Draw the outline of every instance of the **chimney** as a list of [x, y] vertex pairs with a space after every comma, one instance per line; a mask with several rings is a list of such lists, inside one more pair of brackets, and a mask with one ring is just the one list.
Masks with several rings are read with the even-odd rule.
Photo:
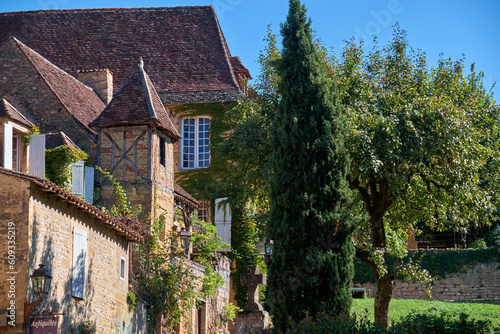
[[93, 70], [78, 70], [78, 80], [84, 84], [92, 88], [94, 91], [101, 99], [106, 105], [111, 101], [113, 94], [113, 83], [112, 72], [107, 69], [97, 69]]

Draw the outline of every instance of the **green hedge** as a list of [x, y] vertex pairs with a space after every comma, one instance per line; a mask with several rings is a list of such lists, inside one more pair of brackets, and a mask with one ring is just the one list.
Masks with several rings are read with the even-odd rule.
[[[500, 262], [500, 252], [498, 247], [490, 247], [485, 249], [450, 250], [440, 251], [434, 249], [428, 250], [421, 250], [409, 252], [408, 256], [402, 260], [403, 262], [411, 259], [421, 264], [422, 268], [428, 270], [431, 275], [435, 277], [440, 277], [444, 278], [451, 274], [462, 272], [465, 266], [479, 263], [488, 264], [486, 263]], [[355, 268], [355, 274], [352, 282], [361, 283], [375, 283], [376, 281], [368, 266], [356, 257], [354, 262]], [[394, 268], [397, 258], [389, 255], [386, 260], [390, 268]], [[395, 277], [400, 279], [403, 277]]]

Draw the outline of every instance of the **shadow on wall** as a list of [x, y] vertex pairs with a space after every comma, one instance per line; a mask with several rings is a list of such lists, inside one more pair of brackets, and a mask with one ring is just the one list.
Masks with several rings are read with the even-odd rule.
[[[85, 280], [86, 282], [84, 299], [77, 298], [72, 296], [72, 258], [70, 258], [71, 252], [69, 246], [67, 250], [59, 251], [55, 255], [54, 248], [59, 248], [54, 243], [53, 235], [58, 233], [58, 231], [39, 230], [39, 226], [36, 216], [33, 223], [33, 229], [31, 239], [32, 248], [30, 249], [28, 271], [28, 276], [30, 276], [39, 264], [43, 264], [53, 278], [50, 286], [48, 295], [44, 297], [41, 306], [35, 311], [35, 315], [57, 315], [59, 319], [61, 333], [70, 333], [72, 324], [87, 320], [93, 321], [91, 306], [95, 291], [93, 283], [93, 259], [89, 257], [85, 258], [85, 254], [80, 254], [76, 263], [83, 263], [86, 259], [88, 263]], [[37, 298], [33, 292], [32, 284], [29, 282], [27, 302], [34, 302]], [[72, 245], [72, 240], [70, 240], [68, 245]]]

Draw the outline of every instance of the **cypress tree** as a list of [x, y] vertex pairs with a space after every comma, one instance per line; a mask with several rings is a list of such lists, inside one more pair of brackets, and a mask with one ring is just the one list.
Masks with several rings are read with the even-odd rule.
[[272, 159], [273, 171], [269, 228], [269, 234], [274, 243], [273, 252], [268, 271], [268, 298], [275, 328], [284, 331], [289, 325], [289, 317], [293, 320], [300, 320], [307, 313], [314, 316], [323, 306], [338, 313], [350, 311], [351, 301], [350, 287], [353, 271], [352, 259], [354, 248], [351, 238], [353, 230], [348, 208], [351, 198], [346, 178], [349, 164], [348, 153], [344, 144], [345, 125], [341, 109], [338, 104], [335, 92], [327, 83], [312, 37], [310, 21], [306, 16], [306, 10], [299, 0], [291, 0], [287, 21], [280, 27], [283, 38], [282, 58], [275, 63], [279, 76], [279, 89], [280, 102], [273, 119], [274, 133], [273, 137], [274, 151]]

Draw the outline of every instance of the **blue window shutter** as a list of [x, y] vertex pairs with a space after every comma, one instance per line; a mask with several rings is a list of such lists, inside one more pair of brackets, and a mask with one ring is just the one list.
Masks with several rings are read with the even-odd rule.
[[72, 164], [72, 184], [71, 193], [76, 196], [82, 198], [83, 198], [85, 193], [84, 188], [85, 184], [84, 180], [85, 174], [84, 163], [83, 161], [79, 161], [77, 162]]
[[79, 298], [84, 299], [85, 293], [86, 265], [87, 236], [87, 232], [78, 228], [74, 228], [73, 235], [73, 259], [72, 282], [72, 296]]
[[84, 185], [85, 199], [88, 203], [93, 204], [94, 182], [94, 169], [93, 167], [85, 166]]
[[29, 173], [33, 175], [38, 177], [45, 178], [45, 134], [32, 134], [29, 146]]
[[3, 151], [3, 167], [8, 169], [12, 169], [13, 163], [13, 159], [12, 155], [13, 151], [13, 131], [12, 126], [6, 123], [4, 123], [4, 132], [4, 136], [3, 140], [4, 144]]

